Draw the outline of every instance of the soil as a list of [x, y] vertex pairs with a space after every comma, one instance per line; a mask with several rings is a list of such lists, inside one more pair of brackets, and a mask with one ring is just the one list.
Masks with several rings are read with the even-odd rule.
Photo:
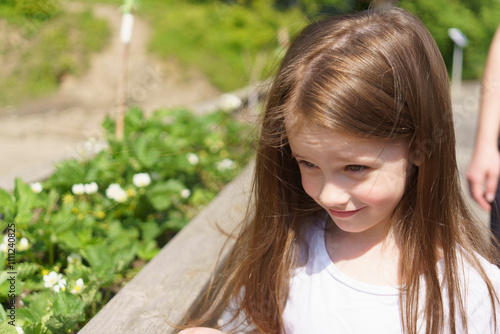
[[[89, 70], [83, 76], [77, 77], [67, 76], [63, 81], [59, 90], [53, 95], [0, 110], [0, 153], [2, 164], [0, 164], [0, 188], [12, 189], [15, 177], [20, 177], [26, 182], [32, 182], [48, 176], [52, 169], [53, 163], [71, 156], [79, 156], [81, 150], [87, 141], [102, 139], [101, 124], [105, 116], [115, 112], [116, 104], [117, 83], [119, 78], [123, 45], [119, 41], [121, 14], [114, 5], [95, 4], [91, 8], [95, 15], [107, 21], [112, 32], [110, 43], [102, 52], [93, 56]], [[129, 53], [128, 72], [127, 104], [139, 106], [147, 113], [161, 107], [191, 106], [219, 95], [219, 91], [213, 87], [204, 75], [194, 69], [186, 70], [173, 60], [159, 60], [146, 51], [151, 32], [147, 22], [135, 17], [132, 40]], [[85, 9], [84, 5], [68, 1], [66, 10], [79, 11]], [[8, 65], [0, 64], [1, 68]]]

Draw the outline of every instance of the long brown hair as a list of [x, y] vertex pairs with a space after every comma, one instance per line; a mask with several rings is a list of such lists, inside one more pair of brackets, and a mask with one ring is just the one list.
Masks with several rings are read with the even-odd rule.
[[[219, 277], [207, 311], [200, 319], [204, 321], [217, 314], [233, 297], [240, 312], [263, 334], [284, 332], [282, 317], [288, 293], [288, 283], [297, 261], [301, 229], [311, 217], [323, 211], [303, 190], [297, 165], [291, 157], [285, 129], [297, 128], [306, 121], [328, 128], [370, 138], [407, 140], [410, 144], [410, 161], [412, 168], [404, 196], [396, 209], [398, 219], [393, 228], [401, 250], [400, 277], [405, 286], [400, 295], [404, 333], [417, 334], [417, 319], [421, 316], [426, 333], [440, 333], [445, 327], [451, 333], [457, 333], [456, 324], [467, 325], [462, 292], [457, 274], [461, 265], [459, 259], [462, 255], [482, 276], [487, 285], [493, 310], [498, 310], [498, 298], [476, 254], [493, 260], [485, 230], [471, 215], [461, 193], [455, 153], [455, 140], [448, 75], [437, 45], [423, 24], [408, 12], [397, 7], [329, 18], [313, 23], [301, 32], [290, 47], [273, 82], [263, 117], [256, 162], [252, 208], [249, 212], [248, 223], [239, 237], [225, 269]], [[441, 256], [444, 262], [444, 278], [441, 282], [438, 276], [437, 262]]]

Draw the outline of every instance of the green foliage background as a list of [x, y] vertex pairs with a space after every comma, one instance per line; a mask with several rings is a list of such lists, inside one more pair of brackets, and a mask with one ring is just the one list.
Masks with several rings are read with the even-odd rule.
[[[278, 31], [285, 30], [292, 36], [309, 22], [325, 15], [333, 15], [365, 9], [369, 6], [369, 0], [146, 0], [142, 0], [136, 13], [151, 25], [153, 34], [149, 46], [150, 51], [164, 59], [176, 59], [182, 66], [198, 68], [207, 75], [211, 82], [222, 91], [230, 91], [247, 85], [252, 81], [269, 77], [282, 55], [282, 47], [278, 42]], [[52, 92], [59, 84], [65, 74], [81, 74], [87, 66], [90, 53], [101, 49], [108, 42], [109, 30], [105, 23], [94, 18], [90, 13], [71, 14], [64, 11], [58, 0], [0, 0], [0, 18], [6, 19], [8, 23], [19, 28], [32, 45], [20, 55], [23, 64], [0, 83], [0, 89], [5, 92], [0, 99], [0, 104], [19, 100], [21, 91], [23, 97], [34, 97]], [[492, 0], [401, 0], [398, 5], [411, 11], [422, 19], [437, 41], [447, 66], [451, 70], [453, 44], [447, 33], [450, 27], [458, 28], [470, 39], [470, 45], [465, 49], [463, 79], [480, 79], [491, 39], [499, 22], [500, 12], [500, 2]], [[120, 7], [122, 0], [81, 0], [88, 3], [110, 3]]]
[[[167, 7], [164, 0], [152, 0], [142, 6], [142, 13], [149, 18], [154, 28], [154, 34], [150, 44], [150, 50], [164, 57], [173, 57], [180, 60], [186, 66], [196, 66], [206, 73], [214, 85], [225, 91], [232, 90], [246, 85], [250, 82], [252, 74], [259, 79], [266, 77], [279, 58], [280, 47], [277, 40], [277, 33], [282, 28], [286, 28], [292, 35], [305, 25], [305, 14], [296, 7], [292, 7], [280, 10], [274, 7], [270, 1], [256, 1], [246, 6], [220, 1], [179, 1], [171, 0]], [[162, 7], [166, 10], [157, 10]]]
[[74, 13], [65, 12], [57, 0], [0, 0], [0, 19], [4, 19], [9, 29], [16, 32], [17, 38], [22, 40], [10, 43], [4, 40], [0, 46], [0, 54], [8, 59], [16, 59], [13, 63], [7, 64], [10, 69], [4, 72], [0, 85], [0, 106], [19, 103], [26, 99], [36, 98], [54, 92], [59, 86], [66, 75], [80, 75], [89, 67], [90, 56], [104, 47], [110, 38], [110, 30], [106, 22], [97, 18], [88, 10]]
[[466, 79], [478, 79], [482, 77], [485, 62], [490, 44], [497, 27], [500, 21], [500, 2], [491, 0], [463, 0], [459, 1], [443, 0], [420, 0], [416, 1], [408, 0], [402, 0], [400, 3], [401, 7], [406, 8], [421, 18], [434, 37], [442, 53], [444, 59], [450, 72], [453, 56], [453, 43], [449, 37], [447, 32], [449, 28], [454, 27], [459, 29], [466, 35], [469, 40], [469, 44], [464, 50], [464, 64], [463, 77]]
[[[334, 15], [367, 9], [370, 4], [370, 0], [198, 0], [143, 0], [137, 12], [153, 26], [153, 37], [150, 43], [150, 51], [164, 58], [172, 57], [178, 60], [185, 66], [198, 68], [207, 74], [212, 83], [224, 91], [240, 88], [250, 82], [252, 74], [261, 79], [268, 77], [282, 54], [276, 37], [280, 29], [285, 28], [292, 37], [309, 22], [327, 15]], [[423, 21], [435, 38], [450, 72], [453, 56], [453, 43], [446, 32], [452, 27], [460, 29], [468, 38], [470, 43], [465, 49], [463, 75], [464, 79], [476, 80], [481, 78], [490, 42], [500, 21], [500, 2], [493, 0], [399, 0], [398, 5], [411, 11]], [[119, 4], [120, 0], [106, 0], [106, 2]], [[85, 0], [89, 2], [102, 2], [97, 0]]]

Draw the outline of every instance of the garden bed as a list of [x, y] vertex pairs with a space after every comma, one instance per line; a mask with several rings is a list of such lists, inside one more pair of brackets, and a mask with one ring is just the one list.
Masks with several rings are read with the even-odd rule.
[[160, 253], [99, 312], [83, 329], [80, 333], [84, 334], [99, 333], [174, 333], [178, 331], [168, 324], [181, 324], [185, 315], [190, 313], [203, 295], [217, 264], [223, 262], [233, 244], [226, 233], [237, 233], [243, 220], [249, 200], [249, 193], [253, 164], [249, 164], [239, 177], [233, 181], [193, 220], [162, 249]]
[[[108, 133], [108, 147], [89, 160], [67, 160], [60, 163], [53, 174], [45, 182], [28, 184], [19, 179], [12, 194], [0, 188], [0, 230], [6, 232], [0, 250], [5, 256], [5, 261], [0, 261], [0, 333], [45, 333], [76, 332], [136, 274], [141, 273], [127, 289], [117, 295], [105, 310], [111, 309], [124, 298], [137, 298], [124, 304], [139, 305], [144, 311], [134, 308], [133, 312], [147, 317], [175, 322], [179, 319], [169, 319], [171, 312], [156, 300], [151, 303], [150, 298], [160, 298], [161, 292], [184, 299], [191, 293], [195, 293], [199, 272], [210, 273], [208, 258], [202, 261], [203, 266], [187, 274], [197, 282], [184, 291], [178, 284], [190, 281], [186, 277], [172, 280], [172, 270], [182, 272], [182, 267], [194, 262], [181, 259], [197, 249], [182, 241], [187, 236], [194, 235], [196, 245], [208, 247], [201, 253], [215, 259], [220, 248], [212, 226], [199, 222], [205, 218], [196, 218], [187, 230], [171, 243], [157, 256], [163, 246], [205, 207], [209, 204], [226, 183], [233, 179], [249, 160], [251, 150], [244, 139], [251, 137], [251, 128], [235, 121], [230, 113], [219, 111], [203, 115], [196, 115], [184, 110], [161, 110], [146, 120], [139, 109], [132, 109], [126, 114], [125, 141], [117, 141], [113, 136], [114, 123], [110, 120], [105, 121], [104, 126]], [[211, 224], [220, 223], [213, 212], [208, 214]], [[234, 204], [227, 204], [224, 215], [235, 209]], [[13, 313], [18, 331], [9, 322]], [[10, 280], [7, 271], [15, 272], [15, 279]], [[219, 210], [224, 207], [220, 201], [214, 206]], [[103, 311], [106, 318], [111, 317], [109, 311]], [[11, 249], [16, 253], [14, 257], [8, 256]], [[142, 272], [143, 265], [154, 258]], [[129, 324], [124, 324], [128, 328], [136, 328]], [[121, 310], [116, 316], [126, 314]], [[234, 193], [228, 197], [238, 198]], [[162, 284], [154, 283], [159, 278]]]

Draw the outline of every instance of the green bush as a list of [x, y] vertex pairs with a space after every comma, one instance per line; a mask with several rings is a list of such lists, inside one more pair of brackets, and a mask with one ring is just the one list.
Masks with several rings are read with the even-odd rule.
[[[283, 0], [269, 1], [256, 0], [250, 1], [200, 1], [152, 0], [144, 3], [138, 12], [150, 20], [154, 33], [150, 46], [152, 51], [165, 58], [172, 57], [178, 59], [186, 66], [197, 67], [207, 74], [213, 84], [225, 91], [247, 85], [252, 79], [266, 77], [276, 63], [277, 33], [284, 26], [292, 36], [310, 20], [322, 15], [332, 15], [366, 8], [368, 1], [316, 0], [292, 1]], [[446, 0], [401, 0], [398, 5], [411, 11], [422, 19], [436, 40], [450, 72], [453, 56], [453, 43], [446, 32], [452, 27], [458, 28], [470, 39], [470, 44], [465, 48], [463, 76], [466, 79], [477, 79], [481, 77], [487, 53], [500, 16], [500, 5], [499, 1], [477, 0], [458, 1]]]
[[0, 0], [0, 18], [6, 19], [11, 24], [21, 29], [25, 36], [29, 36], [36, 32], [44, 23], [58, 16], [61, 12], [61, 5], [58, 0]]
[[208, 1], [199, 3], [180, 1], [154, 0], [142, 3], [139, 14], [147, 16], [153, 27], [153, 35], [150, 45], [151, 51], [158, 54], [164, 58], [177, 58], [183, 65], [200, 69], [206, 74], [214, 85], [225, 91], [236, 89], [249, 84], [253, 75], [255, 79], [261, 79], [267, 76], [272, 65], [276, 63], [276, 55], [280, 48], [277, 39], [278, 30], [285, 28], [292, 35], [305, 25], [304, 15], [297, 7], [284, 11], [279, 11], [266, 1], [260, 1], [253, 5], [246, 7], [241, 5], [225, 3], [221, 1]]
[[500, 17], [500, 4], [498, 1], [492, 2], [480, 1], [476, 2], [466, 1], [432, 0], [421, 0], [417, 1], [401, 0], [400, 5], [420, 17], [432, 34], [438, 45], [449, 70], [451, 72], [454, 45], [448, 34], [448, 29], [454, 27], [459, 29], [466, 35], [469, 40], [469, 44], [464, 50], [464, 60], [463, 77], [466, 79], [477, 79], [481, 77], [489, 47], [498, 23], [498, 17]]
[[60, 10], [60, 4], [55, 0], [16, 0], [16, 11], [26, 17], [31, 19], [42, 20], [46, 20], [51, 18], [55, 16]]
[[[236, 123], [226, 112], [217, 112], [203, 116], [196, 116], [184, 110], [161, 110], [146, 120], [139, 109], [132, 109], [126, 115], [125, 140], [121, 142], [113, 138], [114, 123], [109, 119], [104, 122], [109, 147], [88, 160], [71, 159], [60, 163], [52, 176], [41, 184], [26, 184], [18, 178], [13, 194], [0, 189], [0, 230], [6, 232], [3, 242], [0, 237], [0, 332], [9, 326], [9, 302], [16, 300], [16, 326], [22, 326], [25, 333], [63, 333], [76, 332], [149, 260], [154, 257], [162, 246], [206, 205], [210, 202], [220, 189], [238, 173], [249, 158], [248, 146], [242, 138], [249, 136], [249, 128]], [[99, 149], [95, 141], [89, 143], [80, 154], [84, 156]], [[12, 258], [8, 256], [8, 249], [16, 247], [16, 262], [11, 269]], [[17, 271], [14, 290], [7, 271]]]

